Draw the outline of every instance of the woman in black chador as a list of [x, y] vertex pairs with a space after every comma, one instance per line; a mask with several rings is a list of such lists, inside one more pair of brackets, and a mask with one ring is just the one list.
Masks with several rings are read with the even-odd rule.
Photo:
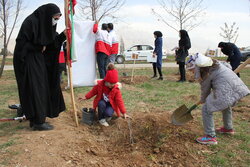
[[189, 36], [186, 30], [180, 30], [179, 33], [180, 38], [179, 43], [179, 47], [177, 51], [176, 49], [176, 60], [179, 65], [180, 79], [178, 82], [184, 82], [186, 81], [185, 72], [185, 60], [188, 55], [188, 51], [191, 47], [191, 44]]
[[60, 86], [58, 67], [58, 56], [62, 43], [66, 38], [63, 32], [59, 36], [56, 32], [56, 28], [57, 22], [61, 16], [60, 8], [54, 4], [50, 3], [39, 7], [30, 15], [23, 22], [16, 40], [16, 44], [14, 52], [14, 69], [18, 87], [20, 102], [25, 115], [30, 122], [30, 127], [33, 127], [33, 130], [50, 130], [54, 127], [45, 121], [46, 117], [54, 118], [58, 116], [60, 112], [65, 111], [65, 105]]

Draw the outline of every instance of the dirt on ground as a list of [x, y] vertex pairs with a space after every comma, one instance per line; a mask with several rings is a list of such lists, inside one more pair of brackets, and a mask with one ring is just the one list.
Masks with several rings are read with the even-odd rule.
[[[175, 126], [170, 123], [170, 118], [172, 111], [163, 111], [159, 109], [155, 112], [131, 111], [132, 119], [115, 118], [109, 122], [110, 126], [106, 127], [99, 125], [97, 121], [91, 126], [81, 123], [77, 128], [73, 119], [73, 113], [69, 111], [61, 113], [59, 117], [54, 119], [47, 119], [48, 122], [54, 126], [54, 130], [48, 131], [32, 131], [29, 127], [28, 121], [20, 123], [25, 125], [24, 129], [17, 131], [19, 132], [10, 137], [15, 140], [13, 145], [2, 150], [0, 153], [0, 159], [8, 159], [8, 166], [23, 167], [32, 167], [34, 166], [45, 167], [99, 167], [184, 167], [209, 166], [205, 158], [209, 154], [213, 154], [209, 147], [195, 143], [196, 137], [203, 134], [202, 128], [196, 119], [183, 126]], [[249, 105], [234, 107], [235, 115], [238, 119], [249, 120]], [[78, 105], [79, 122], [81, 122], [81, 116], [80, 107], [91, 106], [91, 100]], [[67, 101], [71, 98], [68, 93], [64, 92], [64, 96]], [[8, 137], [2, 137], [0, 143], [9, 141]], [[197, 96], [191, 95], [188, 97], [196, 100]], [[241, 102], [248, 104], [248, 99], [243, 99]], [[195, 118], [199, 112], [194, 111], [193, 114]], [[14, 126], [18, 126], [19, 122], [13, 122]], [[66, 101], [67, 105], [71, 102]]]
[[150, 77], [146, 76], [140, 76], [139, 75], [135, 76], [131, 77], [133, 76], [123, 76], [119, 78], [121, 83], [130, 84], [137, 84], [144, 83], [146, 81], [150, 80]]
[[152, 166], [191, 166], [205, 166], [206, 162], [203, 157], [193, 150], [204, 150], [204, 147], [194, 142], [196, 134], [192, 129], [193, 125], [192, 121], [187, 127], [177, 127], [169, 123], [169, 113], [166, 112], [157, 114], [150, 113], [142, 115], [138, 113], [134, 115], [132, 120], [126, 120], [119, 118], [111, 121], [109, 127], [103, 127], [96, 123], [91, 126], [85, 124], [81, 124], [76, 128], [70, 113], [62, 113], [59, 118], [47, 120], [54, 125], [55, 129], [51, 131], [33, 131], [28, 128], [28, 122], [26, 122], [27, 128], [21, 131], [20, 134], [16, 134], [13, 138], [18, 138], [18, 143], [7, 151], [18, 151], [19, 153], [10, 161], [11, 166], [42, 166], [46, 167], [51, 166], [87, 166], [94, 167], [105, 166], [118, 167], [139, 166], [143, 167]]
[[[12, 138], [17, 139], [17, 143], [2, 152], [0, 158], [7, 158], [10, 152], [16, 153], [9, 161], [9, 166], [21, 167], [25, 166], [30, 167], [34, 166], [47, 167], [51, 166], [60, 167], [73, 167], [77, 166], [100, 167], [108, 166], [113, 167], [166, 167], [171, 166], [175, 167], [190, 166], [208, 166], [202, 152], [207, 152], [209, 148], [198, 144], [195, 141], [197, 133], [202, 134], [201, 129], [197, 129], [197, 122], [192, 121], [186, 126], [175, 126], [170, 123], [171, 111], [160, 111], [155, 113], [149, 112], [144, 113], [140, 112], [133, 112], [132, 119], [126, 119], [118, 118], [110, 121], [110, 127], [105, 127], [101, 126], [96, 122], [91, 126], [82, 123], [76, 128], [71, 112], [62, 112], [59, 117], [55, 119], [46, 119], [50, 124], [54, 125], [54, 130], [48, 131], [32, 131], [29, 127], [28, 121], [22, 123], [26, 128], [18, 131]], [[79, 121], [81, 121], [81, 113], [79, 110]], [[92, 105], [89, 101], [87, 105]], [[66, 98], [67, 99], [68, 94], [65, 94]]]

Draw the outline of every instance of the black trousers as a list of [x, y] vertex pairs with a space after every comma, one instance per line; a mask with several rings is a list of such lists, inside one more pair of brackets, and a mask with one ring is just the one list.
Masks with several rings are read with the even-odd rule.
[[161, 78], [162, 76], [162, 74], [161, 67], [157, 67], [156, 63], [152, 63], [153, 66], [154, 76], [157, 76], [156, 67]]
[[185, 62], [179, 62], [179, 66], [180, 78], [181, 81], [186, 81], [185, 72]]

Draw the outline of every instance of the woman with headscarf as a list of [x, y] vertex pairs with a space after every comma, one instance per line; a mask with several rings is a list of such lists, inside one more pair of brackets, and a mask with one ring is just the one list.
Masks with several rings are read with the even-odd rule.
[[[242, 55], [240, 51], [236, 45], [232, 43], [228, 42], [229, 43], [224, 42], [220, 42], [218, 45], [219, 48], [221, 48], [222, 53], [228, 56], [227, 62], [228, 61], [229, 61], [233, 71], [240, 65]], [[240, 77], [240, 75], [241, 74], [237, 73], [238, 77]]]
[[155, 40], [155, 48], [153, 52], [153, 56], [155, 57], [155, 56], [157, 57], [157, 61], [154, 63], [152, 63], [153, 67], [154, 74], [152, 78], [153, 78], [157, 77], [156, 68], [157, 68], [159, 75], [158, 81], [159, 80], [163, 80], [162, 71], [161, 72], [162, 64], [162, 47], [163, 43], [162, 38], [163, 34], [159, 31], [156, 31], [152, 34], [154, 34]]
[[179, 63], [180, 80], [176, 81], [179, 82], [184, 82], [186, 81], [185, 72], [185, 60], [188, 55], [188, 51], [191, 47], [191, 44], [189, 36], [186, 30], [180, 30], [179, 33], [180, 38], [179, 42], [179, 46], [177, 50], [176, 51], [176, 60], [178, 65]]
[[18, 88], [20, 103], [26, 117], [30, 122], [30, 127], [33, 127], [33, 130], [50, 130], [54, 127], [45, 121], [47, 117], [53, 118], [58, 116], [60, 112], [65, 111], [65, 106], [61, 91], [55, 83], [59, 79], [57, 65], [53, 63], [59, 60], [54, 57], [58, 57], [57, 53], [57, 48], [61, 49], [59, 46], [65, 38], [64, 32], [59, 35], [56, 32], [57, 21], [61, 18], [61, 13], [59, 7], [52, 3], [43, 5], [38, 8], [30, 15], [23, 22], [16, 40], [16, 44], [14, 52], [14, 60], [13, 58], [14, 67]]

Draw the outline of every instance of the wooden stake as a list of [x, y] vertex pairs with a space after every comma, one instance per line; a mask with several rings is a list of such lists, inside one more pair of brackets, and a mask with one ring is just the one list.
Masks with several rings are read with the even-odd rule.
[[[73, 86], [72, 81], [72, 70], [71, 63], [69, 59], [67, 59], [68, 72], [69, 76], [70, 91], [71, 97], [72, 106], [73, 108], [74, 118], [77, 128], [79, 125], [78, 120], [76, 107], [75, 102]], [[70, 23], [68, 10], [69, 4], [69, 0], [65, 0], [65, 20], [66, 30], [71, 29], [71, 27]], [[69, 42], [70, 38], [69, 38], [67, 33], [66, 32], [67, 41], [66, 45], [67, 51], [67, 57], [70, 57], [70, 44]]]
[[134, 61], [132, 69], [131, 82], [133, 82], [134, 71], [136, 58], [136, 57], [135, 53], [134, 55], [131, 56], [134, 58]]

